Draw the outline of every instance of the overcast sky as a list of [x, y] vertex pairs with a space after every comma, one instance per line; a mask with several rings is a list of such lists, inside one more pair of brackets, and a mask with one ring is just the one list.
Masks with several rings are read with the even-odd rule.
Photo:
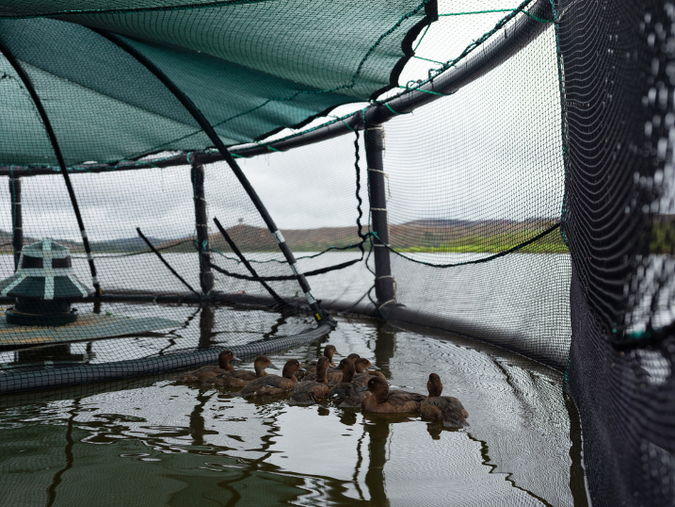
[[[388, 178], [390, 220], [395, 224], [423, 218], [489, 219], [503, 218], [559, 217], [563, 185], [558, 82], [553, 29], [548, 30], [524, 52], [460, 92], [385, 124], [386, 144], [384, 163]], [[356, 218], [354, 134], [285, 153], [275, 153], [239, 162], [281, 229], [354, 225]], [[72, 176], [87, 229], [94, 240], [136, 236], [137, 225], [148, 235], [167, 238], [192, 234], [194, 230], [194, 207], [188, 167]], [[24, 233], [31, 237], [80, 238], [61, 175], [23, 179]], [[442, 17], [422, 40], [416, 54], [431, 60], [446, 61], [458, 56], [467, 45], [491, 28], [506, 12]], [[263, 226], [259, 217], [224, 163], [208, 167], [206, 184], [209, 218], [217, 217], [227, 226], [243, 222]], [[485, 2], [471, 1], [440, 2], [439, 14], [485, 10]], [[399, 82], [426, 77], [428, 69], [436, 65], [426, 60], [412, 59]], [[0, 191], [0, 229], [12, 229], [8, 190]], [[367, 214], [367, 194], [365, 188], [365, 155], [361, 153], [364, 208]], [[508, 1], [499, 7], [519, 4]]]

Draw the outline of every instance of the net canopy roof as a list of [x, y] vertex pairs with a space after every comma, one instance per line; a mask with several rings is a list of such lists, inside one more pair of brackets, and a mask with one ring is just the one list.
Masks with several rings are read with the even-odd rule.
[[29, 1], [0, 5], [0, 91], [4, 119], [0, 147], [0, 164], [47, 166], [58, 164], [42, 118], [21, 76], [10, 62], [20, 65], [38, 95], [68, 166], [94, 161], [111, 163], [161, 151], [206, 149], [214, 145], [180, 102], [141, 61], [145, 61], [170, 80], [203, 114], [226, 146], [251, 142], [286, 127], [298, 126], [344, 103], [367, 100], [396, 85], [398, 76], [412, 52], [412, 43], [418, 33], [436, 17], [436, 0], [305, 1], [299, 0], [192, 2], [126, 1], [59, 1], [55, 2]]

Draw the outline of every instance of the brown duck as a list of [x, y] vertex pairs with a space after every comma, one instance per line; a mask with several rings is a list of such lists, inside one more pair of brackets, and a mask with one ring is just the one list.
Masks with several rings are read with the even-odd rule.
[[352, 381], [356, 373], [356, 369], [353, 360], [348, 357], [341, 360], [339, 365], [342, 375], [342, 381], [338, 383], [330, 389], [329, 395], [329, 399], [342, 408], [356, 407], [360, 407], [363, 399], [371, 394], [367, 390], [363, 391], [359, 391], [359, 386], [353, 383]]
[[425, 396], [415, 393], [398, 390], [390, 390], [386, 379], [378, 376], [374, 376], [368, 381], [367, 388], [372, 395], [363, 399], [361, 407], [364, 411], [383, 414], [401, 414], [405, 413], [418, 412], [420, 407], [420, 403], [425, 399]]
[[219, 375], [234, 371], [235, 369], [232, 365], [228, 364], [232, 361], [239, 360], [232, 351], [229, 350], [221, 351], [218, 357], [218, 365], [208, 365], [187, 373], [175, 377], [174, 381], [181, 383], [191, 383], [212, 384], [215, 378]]
[[440, 378], [436, 373], [431, 373], [427, 385], [429, 395], [420, 405], [420, 415], [425, 419], [433, 421], [441, 421], [445, 427], [461, 426], [465, 424], [468, 413], [457, 398], [445, 396], [441, 396], [443, 385]]
[[287, 361], [283, 368], [281, 376], [270, 374], [258, 377], [243, 388], [240, 394], [245, 398], [253, 396], [280, 394], [295, 389], [298, 383], [295, 373], [300, 369], [300, 363], [295, 358]]
[[257, 378], [267, 375], [266, 368], [270, 367], [275, 368], [268, 356], [260, 355], [254, 361], [254, 371], [246, 370], [237, 370], [225, 373], [216, 377], [213, 382], [214, 387], [240, 388], [245, 386]]
[[326, 380], [326, 375], [330, 361], [328, 357], [322, 356], [318, 361], [316, 367], [316, 380], [306, 380], [299, 383], [292, 393], [289, 400], [289, 404], [307, 405], [327, 399], [329, 394], [330, 388]]
[[[307, 376], [312, 375], [314, 376], [309, 380], [315, 380], [316, 367], [318, 360], [314, 360], [307, 363], [301, 364], [301, 370], [296, 376], [300, 381], [305, 380]], [[335, 363], [333, 361], [333, 357], [337, 352], [337, 348], [333, 345], [329, 344], [325, 346], [322, 357], [327, 357], [329, 360], [329, 367], [335, 367]]]
[[368, 369], [372, 366], [369, 360], [365, 358], [358, 358], [354, 361], [354, 365], [356, 372], [351, 382], [355, 384], [358, 387], [367, 387], [367, 382], [374, 376], [378, 376], [386, 380], [384, 376], [381, 372], [376, 370], [374, 371]]

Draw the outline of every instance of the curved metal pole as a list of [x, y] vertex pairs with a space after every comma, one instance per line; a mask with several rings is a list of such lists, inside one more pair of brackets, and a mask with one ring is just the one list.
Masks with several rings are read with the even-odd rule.
[[51, 125], [49, 118], [35, 89], [30, 78], [6, 46], [0, 41], [0, 51], [12, 66], [19, 76], [30, 95], [33, 102], [37, 109], [46, 131], [53, 149], [57, 158], [60, 169], [63, 175], [73, 209], [75, 214], [90, 268], [92, 278], [92, 282], [97, 296], [101, 294], [101, 288], [98, 280], [93, 258], [86, 232], [84, 224], [70, 178], [69, 173], [54, 131]]
[[[311, 289], [304, 275], [301, 271], [292, 252], [288, 246], [282, 234], [252, 186], [209, 122], [198, 107], [152, 62], [130, 45], [115, 35], [98, 29], [89, 28], [94, 32], [105, 38], [133, 57], [159, 80], [181, 103], [197, 122], [230, 167], [266, 224], [291, 268], [312, 310], [315, 320], [320, 324], [327, 323], [335, 326], [334, 320], [322, 308], [311, 292]], [[195, 165], [205, 163], [201, 156], [197, 157], [193, 154]]]

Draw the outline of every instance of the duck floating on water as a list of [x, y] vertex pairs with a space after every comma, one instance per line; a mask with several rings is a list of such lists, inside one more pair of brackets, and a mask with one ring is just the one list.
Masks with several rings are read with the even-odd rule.
[[299, 383], [290, 396], [289, 403], [299, 405], [308, 405], [328, 398], [330, 390], [330, 386], [328, 385], [326, 376], [330, 361], [328, 357], [322, 356], [318, 361], [316, 367], [316, 380], [305, 380]]
[[[307, 363], [301, 364], [301, 371], [296, 375], [298, 379], [302, 381], [308, 376], [313, 375], [313, 377], [309, 380], [315, 380], [316, 368], [318, 359]], [[333, 356], [338, 352], [335, 346], [331, 344], [327, 344], [324, 349], [322, 357], [327, 357], [329, 360], [329, 368], [335, 368], [335, 364], [333, 360]]]
[[295, 358], [287, 361], [283, 368], [281, 376], [270, 374], [265, 375], [257, 378], [244, 387], [241, 391], [240, 395], [246, 398], [254, 396], [269, 395], [274, 395], [283, 393], [295, 389], [298, 383], [295, 373], [300, 369], [300, 363]]
[[270, 367], [275, 368], [268, 356], [260, 355], [254, 361], [254, 371], [248, 370], [237, 370], [225, 373], [215, 377], [213, 383], [214, 387], [241, 388], [247, 385], [257, 378], [267, 375], [266, 368]]
[[370, 392], [366, 390], [360, 390], [362, 386], [354, 383], [352, 381], [356, 373], [356, 369], [353, 361], [348, 357], [341, 360], [339, 365], [342, 375], [342, 381], [338, 383], [330, 389], [329, 396], [330, 400], [342, 408], [356, 408], [361, 407], [361, 402], [366, 396], [370, 396]]
[[369, 368], [373, 367], [369, 360], [365, 358], [357, 358], [354, 362], [354, 367], [356, 372], [351, 382], [355, 384], [358, 387], [366, 387], [369, 380], [374, 376], [378, 376], [386, 380], [386, 378], [379, 370], [369, 370]]
[[[378, 376], [374, 376], [367, 382], [367, 388], [372, 395], [363, 399], [361, 407], [364, 411], [382, 414], [401, 414], [406, 413], [419, 412], [420, 404], [426, 397], [421, 394], [398, 390], [390, 390], [388, 383], [383, 377]], [[365, 391], [366, 388], [360, 388]]]
[[218, 365], [210, 365], [204, 366], [196, 370], [175, 377], [174, 381], [181, 383], [200, 383], [206, 385], [213, 384], [214, 379], [218, 376], [236, 370], [233, 366], [229, 364], [232, 361], [237, 361], [239, 360], [232, 351], [229, 350], [221, 351], [218, 357]]
[[465, 425], [468, 413], [457, 398], [445, 396], [441, 396], [443, 385], [439, 376], [435, 373], [430, 373], [427, 385], [429, 395], [420, 405], [420, 415], [425, 419], [433, 421], [442, 421], [443, 425], [447, 427], [453, 427]]

